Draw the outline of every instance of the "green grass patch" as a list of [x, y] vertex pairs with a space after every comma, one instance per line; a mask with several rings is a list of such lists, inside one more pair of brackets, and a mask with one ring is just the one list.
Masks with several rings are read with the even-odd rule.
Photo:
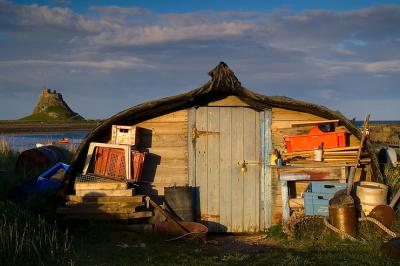
[[0, 265], [67, 265], [71, 260], [71, 241], [67, 230], [64, 234], [58, 229], [56, 225], [47, 223], [43, 218], [35, 216], [24, 209], [15, 204], [4, 202], [0, 202], [0, 234]]

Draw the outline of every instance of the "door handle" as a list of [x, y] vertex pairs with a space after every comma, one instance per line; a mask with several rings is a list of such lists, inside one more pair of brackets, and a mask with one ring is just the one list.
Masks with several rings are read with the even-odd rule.
[[240, 167], [241, 172], [243, 173], [247, 172], [247, 166], [250, 165], [261, 165], [262, 163], [258, 161], [250, 161], [242, 160], [244, 161], [240, 161], [237, 163]]

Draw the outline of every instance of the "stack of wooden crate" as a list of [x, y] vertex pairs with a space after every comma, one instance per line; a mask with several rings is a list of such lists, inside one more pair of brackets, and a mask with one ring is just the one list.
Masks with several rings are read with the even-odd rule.
[[90, 181], [80, 182], [78, 178], [75, 187], [76, 194], [67, 196], [67, 201], [64, 207], [58, 208], [57, 212], [65, 218], [70, 219], [112, 220], [120, 220], [127, 221], [134, 219], [149, 218], [153, 216], [152, 211], [142, 210], [138, 210], [144, 204], [142, 195], [135, 195], [135, 190], [132, 188], [128, 188], [127, 183], [112, 180], [108, 181]]

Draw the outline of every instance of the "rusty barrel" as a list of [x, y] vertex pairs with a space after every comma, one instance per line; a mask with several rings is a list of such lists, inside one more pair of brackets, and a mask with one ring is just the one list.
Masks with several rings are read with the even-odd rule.
[[185, 221], [194, 221], [193, 195], [193, 188], [189, 186], [175, 186], [173, 187], [165, 187], [164, 192], [165, 201], [170, 209], [181, 219]]
[[357, 222], [355, 205], [353, 204], [347, 204], [349, 205], [337, 206], [330, 206], [329, 209], [329, 217], [331, 225], [335, 227], [341, 231], [346, 233], [352, 236], [356, 236], [357, 228]]
[[65, 161], [70, 155], [68, 151], [58, 147], [50, 145], [46, 146], [35, 148], [26, 150], [21, 153], [17, 159], [16, 166], [17, 171], [24, 171], [24, 169], [28, 170], [33, 169], [45, 169], [54, 165], [59, 162]]

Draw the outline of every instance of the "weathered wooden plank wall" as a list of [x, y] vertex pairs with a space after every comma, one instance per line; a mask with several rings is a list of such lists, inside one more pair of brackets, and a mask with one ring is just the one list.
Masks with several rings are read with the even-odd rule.
[[160, 195], [164, 195], [164, 187], [176, 185], [179, 186], [188, 185], [188, 110], [180, 110], [136, 124], [137, 127], [140, 127], [140, 139], [138, 147], [141, 150], [147, 150], [149, 155], [145, 162], [143, 171], [142, 182], [151, 186], [153, 190], [152, 193]]

